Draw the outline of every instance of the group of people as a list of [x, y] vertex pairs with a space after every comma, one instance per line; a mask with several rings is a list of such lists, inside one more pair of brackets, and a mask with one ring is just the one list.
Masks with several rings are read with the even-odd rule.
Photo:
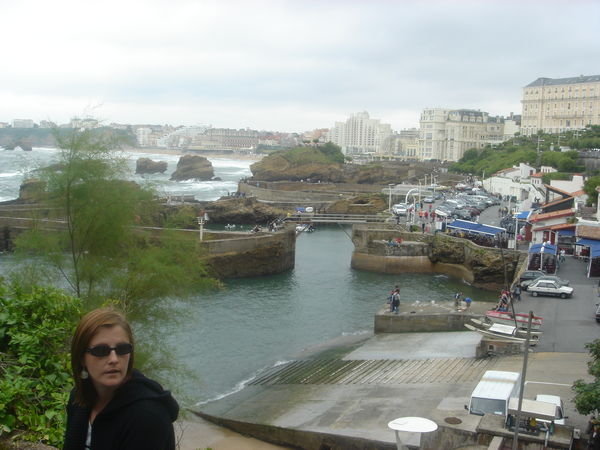
[[461, 302], [463, 302], [464, 300], [466, 310], [469, 310], [472, 302], [472, 299], [469, 297], [463, 297], [463, 293], [461, 292], [457, 292], [454, 296], [454, 306], [456, 310], [460, 310], [461, 308]]
[[399, 313], [400, 299], [400, 289], [398, 285], [396, 285], [394, 289], [391, 291], [389, 297], [388, 295], [389, 312], [391, 312], [397, 314]]
[[511, 291], [507, 289], [502, 289], [499, 298], [498, 302], [494, 310], [499, 311], [508, 311], [508, 307], [514, 300], [521, 301], [521, 294], [522, 290], [521, 286], [518, 282]]

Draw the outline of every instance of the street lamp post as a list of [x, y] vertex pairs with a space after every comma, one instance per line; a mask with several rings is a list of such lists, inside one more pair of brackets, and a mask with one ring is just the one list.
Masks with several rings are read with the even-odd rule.
[[199, 226], [199, 240], [203, 242], [204, 223], [208, 220], [208, 216], [205, 211], [201, 211], [200, 216], [197, 217], [198, 222]]
[[392, 190], [395, 185], [390, 183], [388, 186], [389, 188], [389, 204], [388, 209], [390, 212], [391, 214], [392, 210]]
[[537, 163], [538, 167], [539, 167], [541, 163], [540, 144], [541, 142], [545, 142], [544, 141], [538, 134], [537, 149]]

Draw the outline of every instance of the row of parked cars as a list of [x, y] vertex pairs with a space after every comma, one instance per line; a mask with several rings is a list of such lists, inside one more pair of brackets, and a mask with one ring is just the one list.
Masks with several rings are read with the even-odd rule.
[[520, 277], [520, 283], [522, 291], [527, 291], [533, 296], [544, 295], [553, 296], [557, 296], [564, 299], [573, 296], [574, 288], [569, 286], [570, 281], [553, 275], [549, 275], [542, 271], [532, 270], [527, 270], [522, 273]]
[[479, 216], [485, 209], [493, 205], [501, 203], [496, 197], [481, 193], [475, 193], [469, 194], [465, 193], [461, 193], [451, 198], [447, 199], [438, 206], [435, 211], [436, 214], [457, 219], [466, 220], [471, 220], [475, 217]]

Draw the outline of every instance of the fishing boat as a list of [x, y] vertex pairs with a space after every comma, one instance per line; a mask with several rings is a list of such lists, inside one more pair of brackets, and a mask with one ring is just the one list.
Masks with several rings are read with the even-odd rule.
[[[518, 313], [514, 314], [508, 311], [496, 311], [492, 310], [485, 313], [486, 320], [499, 324], [517, 326], [519, 329], [527, 328], [529, 320], [529, 314], [523, 313]], [[531, 324], [531, 330], [540, 330], [543, 323], [543, 318], [538, 316], [533, 316]], [[516, 319], [516, 325], [515, 324], [515, 317]]]
[[[526, 342], [526, 333], [516, 327], [512, 326], [493, 323], [491, 324], [474, 319], [470, 319], [475, 325], [465, 324], [466, 328], [472, 331], [475, 331], [483, 335], [500, 339], [518, 342]], [[542, 333], [540, 330], [536, 332], [532, 332], [530, 338], [530, 346], [535, 346], [539, 340]]]

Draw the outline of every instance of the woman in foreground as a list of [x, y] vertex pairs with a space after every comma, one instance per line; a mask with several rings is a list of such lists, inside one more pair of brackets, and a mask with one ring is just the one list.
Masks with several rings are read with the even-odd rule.
[[74, 334], [71, 347], [71, 362], [75, 386], [71, 394], [67, 408], [67, 425], [64, 449], [91, 449], [95, 450], [114, 449], [175, 450], [175, 442], [173, 424], [177, 417], [179, 408], [175, 399], [156, 382], [147, 378], [134, 368], [134, 341], [130, 326], [122, 314], [112, 308], [102, 308], [91, 311], [81, 319]]

